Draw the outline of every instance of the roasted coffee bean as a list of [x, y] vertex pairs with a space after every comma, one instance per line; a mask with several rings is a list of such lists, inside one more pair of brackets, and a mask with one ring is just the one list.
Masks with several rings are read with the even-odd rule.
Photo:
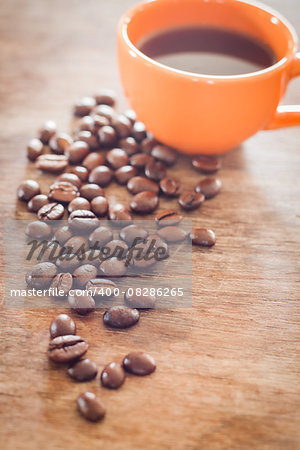
[[49, 262], [56, 263], [57, 259], [60, 255], [60, 253], [62, 250], [62, 248], [58, 242], [59, 241], [55, 241], [52, 239], [51, 241], [47, 242], [47, 245], [43, 248], [41, 248], [41, 250], [39, 254], [37, 254], [37, 260], [40, 262]]
[[44, 172], [52, 173], [54, 174], [59, 173], [63, 171], [67, 168], [68, 163], [67, 159], [65, 155], [51, 155], [45, 154], [47, 155], [42, 155], [37, 158], [35, 164], [36, 168]]
[[47, 262], [43, 262], [34, 266], [26, 275], [26, 282], [30, 288], [43, 289], [49, 287], [53, 279], [57, 273], [57, 268], [53, 263]]
[[103, 320], [104, 324], [108, 326], [113, 328], [117, 328], [121, 329], [130, 327], [136, 324], [139, 320], [139, 311], [136, 309], [129, 308], [125, 306], [114, 306], [105, 312], [103, 316]]
[[80, 315], [86, 315], [93, 312], [95, 309], [95, 302], [93, 298], [87, 293], [84, 291], [75, 290], [74, 295], [69, 294], [68, 299], [69, 306], [70, 306], [73, 311]]
[[27, 180], [23, 181], [19, 186], [17, 190], [17, 196], [19, 200], [27, 202], [32, 198], [37, 195], [40, 194], [40, 187], [38, 183], [36, 181], [27, 179], [29, 180]]
[[216, 241], [216, 237], [214, 232], [212, 230], [204, 228], [196, 228], [191, 232], [189, 236], [191, 240], [193, 245], [197, 245], [205, 247], [210, 247], [214, 245]]
[[119, 142], [119, 147], [123, 149], [126, 153], [129, 157], [130, 156], [139, 152], [139, 145], [133, 137], [129, 136], [129, 137], [121, 139]]
[[86, 290], [90, 292], [91, 292], [91, 294], [96, 300], [108, 298], [114, 296], [115, 289], [117, 288], [117, 285], [112, 281], [108, 279], [102, 278], [95, 278], [90, 280], [89, 280], [87, 284], [86, 285]]
[[91, 247], [97, 248], [99, 249], [113, 239], [113, 235], [112, 231], [108, 228], [103, 226], [100, 226], [93, 231], [89, 237], [89, 243]]
[[135, 123], [136, 119], [136, 115], [135, 111], [131, 109], [128, 109], [124, 111], [124, 115], [129, 119], [132, 125]]
[[93, 115], [98, 115], [104, 117], [111, 123], [117, 115], [116, 111], [110, 106], [109, 105], [101, 104], [102, 105], [97, 105], [97, 106], [93, 108]]
[[[84, 256], [84, 261], [89, 264], [93, 265], [97, 268], [99, 264], [102, 259], [101, 260], [102, 255], [100, 250], [93, 248], [92, 248], [86, 252]], [[100, 273], [100, 268], [99, 271]]]
[[61, 226], [63, 227], [59, 227], [55, 232], [53, 238], [53, 240], [58, 242], [58, 243], [62, 245], [63, 244], [69, 239], [72, 237], [72, 232], [69, 228], [68, 226]]
[[72, 137], [65, 133], [59, 133], [61, 134], [56, 135], [51, 138], [49, 142], [49, 146], [52, 152], [56, 154], [64, 154], [65, 150], [71, 145], [73, 141]]
[[87, 131], [94, 132], [95, 123], [94, 121], [94, 117], [87, 115], [88, 116], [84, 116], [80, 119], [79, 120], [76, 125], [75, 132], [77, 133], [81, 131]]
[[94, 183], [102, 187], [104, 187], [108, 185], [111, 181], [113, 176], [113, 174], [112, 170], [108, 167], [104, 165], [101, 165], [92, 170], [89, 176], [89, 181], [90, 183]]
[[94, 151], [99, 149], [99, 142], [96, 136], [92, 133], [89, 131], [83, 130], [78, 132], [74, 139], [76, 141], [81, 141], [86, 143], [91, 151]]
[[152, 150], [151, 153], [152, 156], [169, 166], [173, 165], [176, 162], [177, 158], [177, 153], [172, 149], [171, 148], [164, 145], [155, 145]]
[[90, 171], [97, 167], [97, 166], [102, 165], [105, 163], [105, 159], [103, 155], [100, 153], [96, 152], [92, 152], [86, 156], [82, 163], [83, 165], [84, 166]]
[[139, 121], [135, 121], [132, 128], [132, 135], [136, 140], [136, 141], [140, 142], [147, 137], [147, 134], [146, 129], [144, 123], [143, 123]]
[[221, 160], [218, 159], [212, 156], [209, 156], [199, 155], [192, 160], [192, 164], [194, 168], [198, 171], [205, 173], [213, 173], [220, 169], [221, 167]]
[[121, 204], [116, 204], [114, 205], [110, 205], [109, 208], [109, 219], [113, 221], [122, 221], [131, 222], [132, 220], [132, 216], [130, 212], [127, 208], [127, 207]]
[[131, 352], [124, 358], [123, 362], [123, 366], [126, 371], [136, 375], [143, 376], [148, 375], [155, 371], [156, 367], [155, 360], [149, 354], [142, 352]]
[[94, 198], [98, 196], [104, 196], [104, 192], [102, 188], [97, 184], [93, 183], [89, 183], [84, 185], [80, 188], [80, 195], [86, 199], [90, 201]]
[[145, 214], [153, 212], [158, 206], [159, 202], [157, 194], [153, 192], [149, 191], [145, 191], [139, 193], [134, 196], [130, 204], [131, 210], [137, 213]]
[[145, 167], [145, 175], [150, 179], [155, 181], [159, 181], [164, 178], [165, 178], [166, 174], [166, 167], [161, 161], [149, 160]]
[[29, 223], [26, 228], [25, 233], [28, 236], [32, 238], [39, 239], [47, 239], [51, 236], [52, 232], [52, 229], [47, 223], [39, 221], [36, 221]]
[[121, 115], [121, 114], [114, 118], [112, 125], [120, 138], [124, 138], [129, 136], [131, 134], [132, 126], [131, 121], [124, 115]]
[[76, 326], [74, 322], [68, 315], [64, 314], [60, 314], [54, 319], [53, 319], [50, 325], [50, 335], [52, 339], [59, 336], [68, 335], [76, 335]]
[[92, 231], [99, 226], [99, 220], [92, 211], [86, 210], [76, 210], [71, 213], [69, 217], [68, 222], [70, 229], [73, 231], [83, 232], [88, 233]]
[[63, 173], [56, 178], [55, 182], [67, 182], [72, 184], [78, 189], [81, 187], [82, 183], [81, 179], [75, 174], [73, 173]]
[[88, 169], [82, 166], [74, 166], [69, 168], [70, 173], [72, 173], [78, 176], [82, 182], [86, 182], [88, 179], [89, 174]]
[[165, 226], [158, 231], [158, 235], [162, 238], [167, 242], [169, 243], [174, 242], [181, 242], [185, 239], [187, 234], [186, 233], [183, 229], [181, 229], [176, 226]]
[[120, 238], [124, 241], [130, 246], [133, 244], [137, 238], [139, 243], [140, 242], [146, 238], [147, 238], [148, 234], [148, 232], [140, 226], [132, 224], [127, 226], [123, 228], [122, 229], [119, 234]]
[[36, 212], [43, 206], [49, 203], [48, 197], [46, 195], [42, 194], [38, 194], [31, 198], [28, 203], [28, 210], [31, 212]]
[[38, 133], [38, 136], [40, 140], [41, 140], [43, 144], [48, 144], [49, 140], [55, 135], [57, 128], [56, 124], [55, 122], [51, 120], [47, 120], [40, 129]]
[[91, 380], [95, 378], [98, 372], [97, 366], [95, 362], [89, 359], [82, 359], [84, 360], [80, 360], [73, 365], [68, 369], [68, 375], [73, 379], [80, 382], [87, 381]]
[[118, 389], [124, 383], [126, 375], [124, 369], [119, 363], [113, 362], [104, 367], [100, 377], [102, 385], [107, 388], [112, 389]]
[[111, 168], [115, 169], [119, 169], [119, 168], [128, 164], [128, 156], [126, 152], [122, 149], [118, 148], [114, 148], [107, 153], [106, 158], [107, 161]]
[[138, 169], [143, 169], [149, 161], [154, 161], [154, 158], [148, 154], [144, 153], [138, 153], [133, 155], [130, 158], [130, 164], [134, 167]]
[[82, 117], [90, 114], [93, 108], [96, 104], [96, 100], [92, 97], [85, 96], [78, 100], [74, 107], [73, 111], [75, 116]]
[[[73, 278], [72, 274], [67, 272], [68, 273], [60, 273], [55, 276], [51, 284], [51, 288], [59, 292], [59, 298], [64, 297], [66, 297], [71, 289], [73, 284]], [[75, 330], [74, 333], [71, 332], [67, 333], [63, 333], [66, 334], [75, 334]], [[51, 336], [54, 337], [56, 336]]]
[[63, 250], [56, 260], [56, 264], [60, 271], [65, 272], [73, 272], [76, 268], [82, 264], [82, 260], [81, 255], [65, 253]]
[[38, 139], [35, 138], [31, 140], [27, 146], [27, 156], [30, 161], [34, 161], [42, 154], [43, 150], [43, 143]]
[[95, 213], [97, 217], [102, 217], [106, 215], [108, 211], [108, 202], [106, 198], [102, 196], [97, 196], [99, 197], [95, 197], [91, 202], [91, 210]]
[[127, 186], [128, 190], [134, 195], [144, 191], [150, 191], [156, 193], [157, 195], [159, 191], [159, 187], [158, 184], [153, 181], [141, 176], [137, 176], [132, 178], [128, 181]]
[[201, 193], [205, 196], [205, 199], [209, 199], [214, 197], [215, 196], [220, 192], [222, 185], [222, 183], [220, 179], [213, 177], [206, 177], [197, 184], [195, 188], [195, 191]]
[[88, 246], [88, 241], [85, 237], [81, 236], [72, 236], [71, 238], [67, 240], [64, 244], [64, 248], [70, 253], [79, 255], [79, 253], [83, 254], [88, 250], [89, 244]]
[[183, 218], [181, 214], [173, 210], [163, 210], [157, 214], [155, 218], [156, 224], [160, 227], [178, 225], [176, 224], [180, 223]]
[[205, 199], [204, 195], [200, 193], [197, 193], [193, 191], [184, 191], [180, 196], [178, 201], [180, 206], [184, 209], [187, 210], [194, 210], [201, 206]]
[[127, 268], [124, 261], [119, 259], [115, 257], [113, 257], [103, 261], [100, 265], [100, 269], [104, 276], [109, 277], [121, 277], [125, 275], [127, 271]]
[[[102, 127], [107, 126], [111, 123], [110, 122], [106, 117], [96, 114], [93, 114], [92, 117], [94, 123], [94, 125], [93, 130], [88, 130], [91, 131], [97, 135], [97, 133]], [[92, 116], [89, 116], [87, 117], [91, 117]], [[99, 139], [98, 140], [99, 142]]]
[[48, 353], [49, 359], [55, 362], [60, 363], [67, 363], [79, 358], [85, 354], [88, 349], [88, 345], [80, 336], [74, 335], [64, 335], [62, 336], [58, 336], [51, 340], [49, 344]]
[[101, 400], [94, 393], [86, 392], [78, 396], [77, 401], [77, 406], [79, 411], [83, 416], [87, 420], [94, 422], [98, 421], [104, 417], [106, 411], [104, 406]]
[[44, 221], [51, 220], [60, 220], [63, 216], [65, 211], [63, 205], [62, 205], [58, 203], [50, 203], [45, 205], [38, 210], [37, 215], [39, 219]]
[[143, 289], [141, 288], [128, 288], [124, 295], [124, 301], [126, 305], [127, 306], [131, 308], [144, 309], [150, 309], [155, 308], [156, 301], [156, 297], [152, 295], [148, 294], [147, 295], [143, 295]]
[[68, 206], [68, 211], [70, 214], [74, 211], [79, 209], [80, 210], [90, 210], [90, 202], [85, 198], [81, 197], [77, 197], [70, 202]]
[[76, 164], [81, 163], [84, 159], [89, 153], [89, 147], [87, 143], [79, 140], [74, 142], [66, 149], [65, 154], [71, 164]]
[[108, 148], [114, 146], [117, 141], [117, 134], [115, 130], [112, 126], [108, 125], [100, 128], [98, 132], [98, 137], [101, 148], [102, 147]]
[[139, 269], [143, 269], [148, 268], [154, 265], [158, 262], [168, 257], [168, 246], [163, 240], [160, 236], [151, 234], [142, 243], [134, 245], [134, 249], [135, 249], [133, 262], [135, 267]]
[[109, 89], [102, 89], [95, 95], [95, 99], [97, 104], [103, 104], [108, 105], [112, 107], [114, 107], [114, 106], [116, 102], [116, 94], [113, 90]]
[[54, 202], [65, 203], [69, 203], [75, 198], [79, 196], [79, 192], [76, 186], [66, 181], [56, 181], [55, 183], [50, 186], [48, 197], [50, 201]]
[[83, 264], [76, 269], [73, 274], [75, 283], [77, 288], [82, 289], [84, 288], [89, 281], [89, 280], [93, 279], [97, 277], [97, 271], [96, 267], [90, 264]]
[[106, 244], [105, 247], [105, 253], [103, 248], [103, 251], [106, 257], [115, 257], [119, 259], [125, 258], [126, 255], [128, 251], [128, 246], [123, 240], [115, 239]]
[[142, 153], [151, 154], [151, 152], [154, 146], [158, 144], [157, 140], [152, 137], [146, 137], [140, 144], [141, 151]]
[[169, 177], [166, 177], [161, 180], [160, 181], [159, 185], [161, 190], [164, 195], [171, 197], [176, 197], [180, 195], [182, 191], [182, 187], [181, 182], [177, 179]]
[[121, 185], [126, 185], [129, 180], [137, 175], [138, 171], [137, 169], [129, 165], [124, 165], [126, 166], [121, 167], [115, 171], [114, 175], [117, 182]]

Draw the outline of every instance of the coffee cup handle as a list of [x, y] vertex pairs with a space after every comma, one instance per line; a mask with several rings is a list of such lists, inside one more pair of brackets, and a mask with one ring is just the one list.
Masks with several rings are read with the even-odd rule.
[[[277, 110], [274, 116], [271, 120], [269, 124], [264, 128], [268, 130], [280, 128], [300, 125], [300, 105], [282, 105], [278, 106]], [[295, 56], [292, 68], [292, 72], [290, 76], [290, 80], [300, 75], [300, 53], [297, 53]]]

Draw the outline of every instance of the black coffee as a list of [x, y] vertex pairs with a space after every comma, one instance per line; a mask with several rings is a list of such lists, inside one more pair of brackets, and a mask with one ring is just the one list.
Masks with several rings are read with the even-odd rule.
[[165, 65], [181, 70], [200, 74], [217, 75], [235, 75], [249, 73], [264, 69], [274, 64], [276, 59], [271, 49], [263, 43], [248, 35], [224, 29], [209, 27], [184, 27], [178, 28], [167, 29], [142, 39], [137, 45], [140, 50], [149, 57]]

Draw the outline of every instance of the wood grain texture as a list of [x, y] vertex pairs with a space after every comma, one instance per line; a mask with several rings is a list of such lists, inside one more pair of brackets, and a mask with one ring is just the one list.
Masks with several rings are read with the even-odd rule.
[[[87, 318], [75, 317], [79, 333], [90, 342], [89, 357], [95, 360], [101, 369], [108, 362], [121, 359], [130, 350], [139, 349], [148, 351], [157, 360], [157, 371], [148, 378], [130, 377], [119, 391], [113, 392], [100, 388], [98, 381], [79, 384], [69, 380], [64, 369], [57, 369], [49, 363], [45, 353], [48, 342], [48, 325], [58, 310], [12, 310], [2, 306], [0, 323], [1, 335], [0, 395], [1, 407], [0, 429], [2, 449], [174, 449], [178, 450], [197, 449], [300, 449], [299, 420], [299, 327], [299, 204], [300, 130], [294, 128], [270, 132], [261, 132], [224, 157], [221, 175], [224, 187], [221, 194], [190, 215], [195, 225], [212, 227], [217, 235], [217, 245], [210, 250], [193, 249], [193, 309], [142, 313], [140, 324], [126, 331], [111, 331], [103, 327], [100, 311]], [[0, 22], [2, 67], [0, 72], [1, 128], [0, 203], [2, 225], [7, 218], [31, 218], [25, 206], [15, 201], [15, 188], [26, 177], [38, 178], [31, 164], [26, 163], [25, 145], [42, 122], [49, 118], [56, 120], [62, 130], [68, 130], [71, 106], [78, 97], [95, 92], [100, 87], [116, 88], [120, 98], [119, 110], [126, 106], [118, 79], [115, 45], [115, 31], [118, 18], [133, 2], [129, 0], [89, 0], [82, 2], [74, 0], [2, 0]], [[94, 424], [86, 423], [75, 410], [76, 396], [88, 388], [100, 394], [108, 409], [104, 423]], [[269, 4], [282, 11], [300, 33], [300, 16], [298, 0], [269, 0]], [[200, 177], [191, 168], [187, 158], [182, 158], [175, 169], [187, 188], [193, 186]], [[300, 79], [291, 84], [284, 102], [300, 103]], [[128, 201], [129, 193], [113, 184], [107, 191], [110, 198]], [[176, 201], [161, 200], [161, 206], [176, 206]], [[50, 178], [43, 178], [43, 189], [48, 185]], [[2, 276], [1, 287], [4, 293], [4, 281]]]

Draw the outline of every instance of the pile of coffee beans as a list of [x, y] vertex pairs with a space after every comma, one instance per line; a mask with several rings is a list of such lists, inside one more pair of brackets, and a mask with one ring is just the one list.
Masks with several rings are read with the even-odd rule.
[[[76, 325], [70, 316], [64, 314], [60, 314], [51, 321], [50, 328], [50, 341], [48, 349], [48, 356], [50, 360], [57, 364], [68, 364], [67, 374], [72, 380], [80, 382], [90, 381], [96, 378], [98, 373], [98, 367], [95, 362], [85, 357], [87, 351], [89, 346], [85, 340], [76, 334]], [[118, 389], [124, 384], [126, 377], [126, 372], [134, 375], [143, 376], [149, 375], [156, 370], [156, 362], [149, 354], [142, 352], [131, 352], [124, 357], [122, 364], [114, 361], [106, 365], [103, 369], [100, 375], [100, 384], [104, 387], [110, 389]], [[90, 421], [96, 422], [104, 417], [106, 410], [100, 398], [94, 392], [84, 392], [77, 397], [77, 408], [84, 418]]]

